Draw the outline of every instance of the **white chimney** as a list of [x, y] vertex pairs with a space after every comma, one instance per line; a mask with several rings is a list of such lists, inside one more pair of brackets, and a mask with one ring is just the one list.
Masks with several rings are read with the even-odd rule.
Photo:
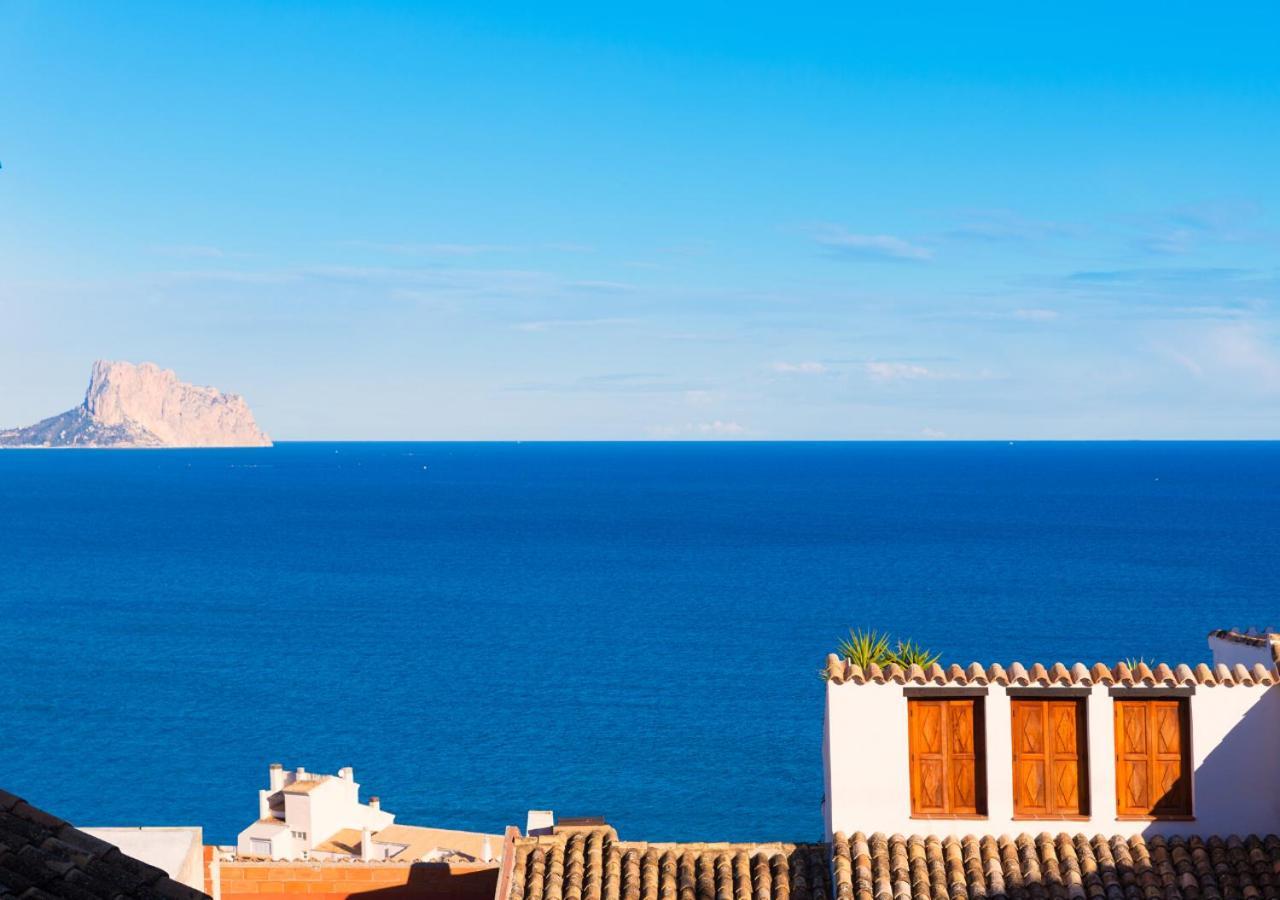
[[380, 798], [377, 796], [370, 796], [368, 803], [369, 808], [374, 811], [380, 811]]
[[372, 833], [369, 826], [362, 827], [361, 842], [361, 861], [368, 862], [372, 860]]
[[296, 768], [295, 775], [295, 780], [300, 782], [306, 780], [307, 773], [304, 767], [300, 766]]
[[269, 786], [271, 791], [274, 792], [282, 789], [284, 785], [284, 777], [282, 765], [279, 763], [271, 763], [269, 767]]
[[354, 773], [352, 767], [349, 766], [339, 769], [338, 774], [341, 779], [350, 782], [354, 781]]
[[267, 819], [272, 818], [272, 814], [269, 801], [272, 791], [266, 790], [259, 790], [259, 819]]
[[555, 823], [555, 818], [553, 810], [529, 810], [527, 815], [526, 836], [533, 836], [553, 833]]

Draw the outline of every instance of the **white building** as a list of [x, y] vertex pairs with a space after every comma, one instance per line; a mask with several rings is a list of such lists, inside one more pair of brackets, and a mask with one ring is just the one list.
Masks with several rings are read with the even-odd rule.
[[463, 860], [491, 862], [501, 850], [503, 836], [396, 824], [394, 815], [381, 809], [379, 798], [372, 796], [367, 804], [359, 803], [359, 789], [351, 767], [342, 768], [336, 776], [309, 773], [302, 767], [286, 772], [280, 764], [270, 764], [268, 788], [259, 791], [259, 818], [239, 834], [236, 855], [246, 858], [380, 861]]
[[1280, 637], [1219, 631], [1209, 637], [1216, 665], [1103, 666], [1021, 664], [920, 669], [859, 667], [833, 656], [828, 658], [824, 747], [826, 832], [954, 835], [1033, 832], [1132, 835], [1280, 833], [1280, 686], [1277, 679]]

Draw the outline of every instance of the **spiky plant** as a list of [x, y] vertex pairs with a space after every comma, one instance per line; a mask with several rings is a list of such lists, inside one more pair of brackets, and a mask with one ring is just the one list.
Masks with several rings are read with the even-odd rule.
[[837, 655], [863, 668], [875, 664], [884, 667], [894, 660], [890, 645], [890, 636], [873, 629], [851, 629], [848, 637], [839, 641], [836, 650]]
[[1140, 665], [1152, 666], [1155, 661], [1150, 661], [1144, 656], [1140, 657], [1126, 657], [1123, 661], [1124, 665], [1132, 670], [1137, 668]]
[[892, 661], [905, 668], [915, 665], [925, 668], [939, 661], [941, 655], [926, 648], [912, 639], [896, 641], [896, 646], [892, 654]]

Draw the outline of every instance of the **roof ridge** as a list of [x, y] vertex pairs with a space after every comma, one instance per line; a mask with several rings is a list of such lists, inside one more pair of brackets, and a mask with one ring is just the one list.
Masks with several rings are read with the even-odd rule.
[[[894, 663], [882, 669], [874, 663], [865, 668], [833, 653], [828, 655], [824, 675], [831, 683], [940, 685], [1089, 686], [1096, 684], [1126, 686], [1269, 686], [1280, 683], [1276, 670], [1259, 663], [1252, 666], [1219, 664], [1212, 668], [1202, 662], [1196, 664], [1159, 662], [1150, 664], [1140, 660], [1132, 669], [1123, 661], [1110, 666], [1100, 662], [1090, 667], [1081, 662], [1069, 664], [1058, 661], [1048, 664], [1011, 662], [1007, 668], [996, 662], [985, 667], [976, 662], [963, 666], [952, 664], [945, 668], [935, 664], [926, 669], [914, 665], [906, 670]], [[1270, 638], [1274, 658], [1280, 663], [1280, 632]]]

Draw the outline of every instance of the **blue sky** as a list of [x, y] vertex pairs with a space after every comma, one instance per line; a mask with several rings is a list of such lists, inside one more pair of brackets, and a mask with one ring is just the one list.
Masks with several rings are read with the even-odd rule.
[[244, 393], [271, 435], [284, 439], [1280, 438], [1280, 10], [1269, 4], [923, 4], [898, 6], [579, 5], [7, 3], [0, 16], [0, 425], [26, 424], [74, 405], [96, 357], [157, 361], [190, 380]]

